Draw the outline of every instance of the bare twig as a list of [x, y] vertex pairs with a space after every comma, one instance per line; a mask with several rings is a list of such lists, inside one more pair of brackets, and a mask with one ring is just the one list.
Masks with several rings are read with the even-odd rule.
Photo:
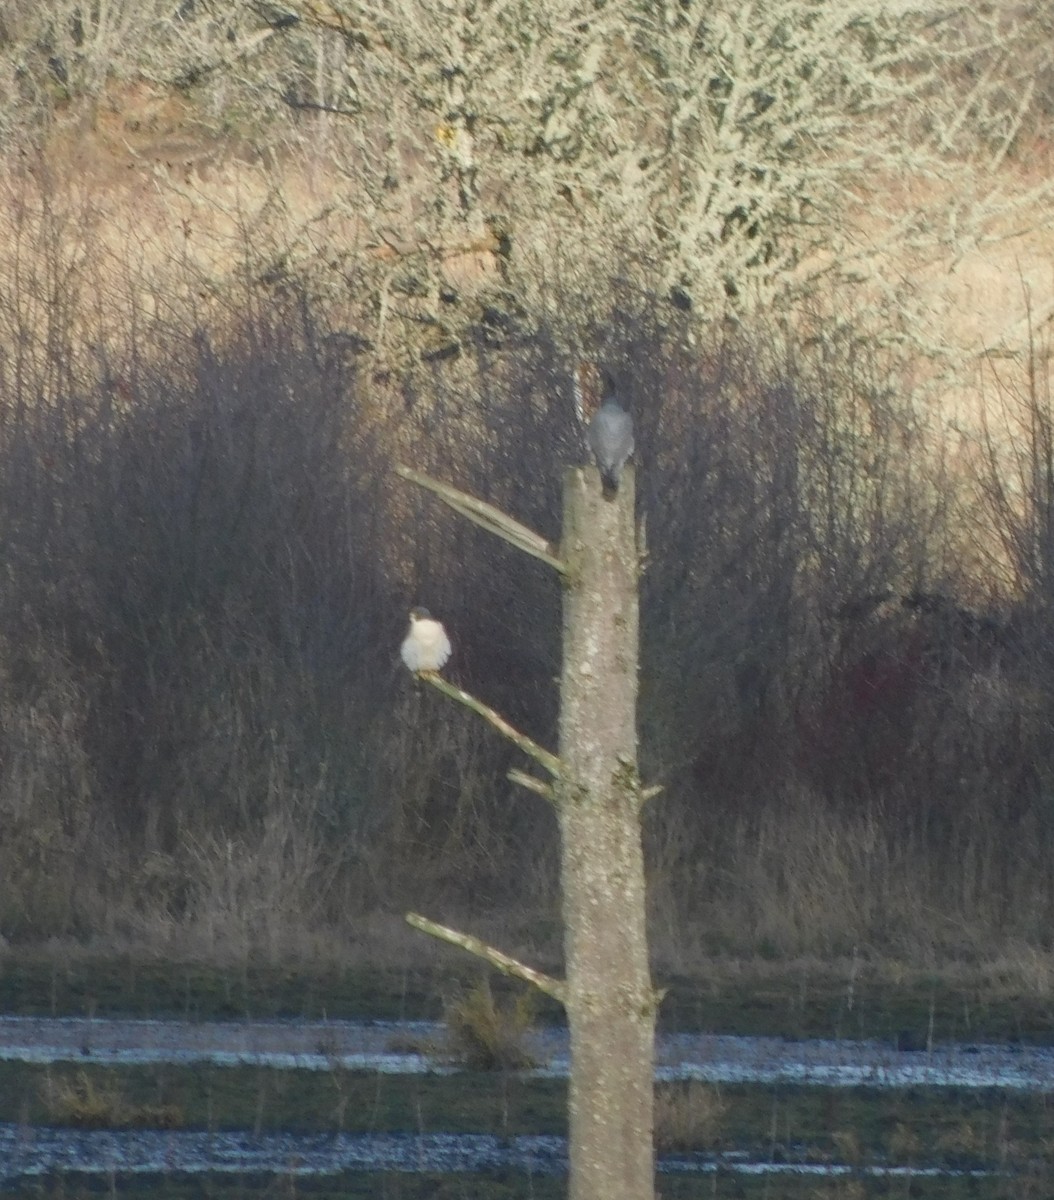
[[555, 793], [550, 785], [523, 771], [513, 767], [507, 773], [507, 778], [511, 781], [542, 796], [549, 801], [555, 803]]
[[539, 534], [516, 521], [495, 507], [455, 488], [404, 466], [396, 465], [395, 470], [400, 477], [432, 491], [449, 506], [485, 529], [507, 541], [514, 546], [546, 563], [562, 574], [566, 574], [567, 568], [550, 542]]
[[533, 985], [562, 1004], [566, 1002], [566, 988], [563, 982], [534, 969], [524, 964], [475, 937], [436, 923], [419, 914], [411, 912], [404, 917], [411, 926], [444, 941], [460, 947], [472, 954], [483, 959], [502, 973], [522, 980]]
[[427, 682], [444, 694], [469, 708], [481, 716], [504, 736], [537, 762], [554, 777], [559, 777], [561, 768], [560, 759], [517, 730], [498, 713], [470, 694], [450, 683], [434, 671], [419, 672], [419, 678]]

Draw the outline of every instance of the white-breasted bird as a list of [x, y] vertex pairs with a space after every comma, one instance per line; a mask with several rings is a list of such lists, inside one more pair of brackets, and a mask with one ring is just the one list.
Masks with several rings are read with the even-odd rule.
[[618, 402], [612, 382], [605, 376], [603, 380], [603, 399], [587, 430], [587, 441], [601, 475], [604, 497], [610, 500], [616, 495], [622, 470], [634, 449], [633, 421], [630, 415]]
[[452, 650], [449, 638], [442, 624], [423, 607], [415, 607], [410, 612], [410, 629], [401, 647], [401, 657], [406, 666], [414, 673], [439, 671], [450, 657]]

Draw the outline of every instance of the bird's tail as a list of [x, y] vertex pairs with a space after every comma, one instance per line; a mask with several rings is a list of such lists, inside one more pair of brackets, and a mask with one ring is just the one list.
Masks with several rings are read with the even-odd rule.
[[617, 475], [605, 471], [601, 471], [602, 492], [603, 498], [609, 501], [613, 501], [617, 494], [619, 482]]

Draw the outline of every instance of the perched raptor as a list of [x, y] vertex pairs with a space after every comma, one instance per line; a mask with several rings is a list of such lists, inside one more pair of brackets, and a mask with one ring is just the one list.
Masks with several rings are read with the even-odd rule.
[[451, 644], [443, 625], [432, 617], [426, 608], [416, 607], [410, 611], [410, 629], [401, 647], [401, 657], [406, 666], [414, 673], [439, 671], [451, 656]]
[[601, 475], [604, 497], [610, 500], [616, 495], [623, 467], [634, 450], [633, 422], [630, 414], [619, 404], [610, 380], [604, 378], [603, 402], [595, 414], [587, 430], [587, 441]]

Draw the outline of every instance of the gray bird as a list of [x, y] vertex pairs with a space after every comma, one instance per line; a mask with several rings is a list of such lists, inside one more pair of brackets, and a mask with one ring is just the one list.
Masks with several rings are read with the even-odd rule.
[[618, 403], [612, 382], [605, 376], [603, 388], [603, 402], [595, 414], [587, 430], [587, 442], [592, 452], [601, 476], [604, 498], [611, 500], [616, 495], [623, 467], [634, 450], [633, 422], [630, 414]]

